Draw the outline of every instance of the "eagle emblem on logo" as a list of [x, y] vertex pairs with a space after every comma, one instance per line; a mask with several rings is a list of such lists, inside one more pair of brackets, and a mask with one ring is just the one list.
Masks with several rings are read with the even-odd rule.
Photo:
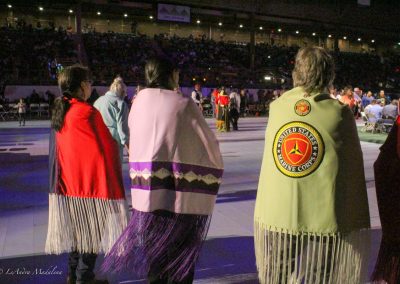
[[303, 99], [296, 102], [295, 105], [294, 109], [296, 114], [300, 116], [305, 116], [310, 113], [311, 109], [311, 105], [310, 102], [304, 99]]

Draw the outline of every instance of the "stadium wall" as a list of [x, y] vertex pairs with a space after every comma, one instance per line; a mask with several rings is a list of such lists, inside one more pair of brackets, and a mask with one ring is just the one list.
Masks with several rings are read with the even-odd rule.
[[[31, 95], [33, 90], [37, 92], [42, 99], [47, 100], [46, 92], [49, 91], [57, 96], [60, 95], [60, 90], [59, 92], [58, 86], [52, 85], [7, 85], [4, 94], [6, 99], [10, 102], [15, 102], [21, 98], [27, 98]], [[96, 90], [100, 96], [105, 94], [109, 90], [108, 86], [92, 86], [92, 90], [96, 88]], [[184, 96], [189, 97], [194, 88], [190, 87], [182, 87], [181, 90]], [[259, 89], [247, 89], [249, 93], [253, 98], [256, 103], [258, 99], [257, 93]], [[132, 97], [136, 92], [136, 86], [128, 86], [127, 93], [128, 97]], [[203, 96], [210, 97], [213, 90], [213, 88], [202, 88]], [[226, 91], [230, 92], [229, 87]]]

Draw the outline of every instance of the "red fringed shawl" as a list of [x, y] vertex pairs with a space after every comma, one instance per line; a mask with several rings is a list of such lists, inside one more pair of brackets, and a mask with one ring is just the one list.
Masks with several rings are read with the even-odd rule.
[[105, 125], [99, 112], [87, 103], [73, 99], [69, 101], [71, 105], [65, 116], [63, 128], [55, 136], [53, 132], [50, 141], [50, 183], [49, 206], [49, 222], [45, 252], [59, 254], [66, 252], [75, 251], [82, 253], [95, 253], [108, 252], [127, 224], [127, 209], [122, 179], [122, 173], [118, 147]]
[[94, 108], [88, 104], [76, 101], [72, 105], [66, 116], [64, 125], [61, 131], [56, 134], [56, 139], [57, 157], [60, 170], [60, 177], [58, 186], [55, 190], [55, 192], [66, 196], [114, 199], [124, 199], [125, 197], [122, 179], [121, 165], [119, 155], [119, 150], [117, 145], [103, 121], [100, 113]]

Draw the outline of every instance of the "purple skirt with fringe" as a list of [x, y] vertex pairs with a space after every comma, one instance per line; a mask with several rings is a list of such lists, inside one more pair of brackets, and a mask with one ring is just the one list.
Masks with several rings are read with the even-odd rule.
[[206, 237], [211, 219], [211, 216], [205, 215], [193, 215], [172, 213], [164, 210], [160, 210], [152, 212], [142, 212], [134, 209], [132, 215], [130, 222], [125, 230], [107, 255], [101, 268], [102, 272], [112, 272], [131, 271], [141, 277], [156, 273], [161, 278], [167, 278], [173, 281], [182, 281], [191, 273], [200, 253], [201, 247]]

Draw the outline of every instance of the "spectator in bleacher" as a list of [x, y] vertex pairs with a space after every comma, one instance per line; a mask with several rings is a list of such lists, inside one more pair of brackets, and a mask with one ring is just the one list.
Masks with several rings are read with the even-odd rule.
[[21, 98], [16, 106], [18, 110], [19, 124], [19, 126], [25, 126], [26, 112], [26, 105], [23, 99]]
[[116, 77], [110, 87], [108, 92], [104, 95], [99, 97], [94, 103], [94, 107], [99, 110], [102, 116], [103, 120], [105, 124], [108, 128], [112, 136], [117, 143], [119, 149], [120, 159], [123, 163], [123, 151], [125, 147], [129, 151], [129, 135], [128, 120], [129, 110], [128, 106], [124, 100], [127, 94], [127, 88], [121, 77]]
[[130, 137], [129, 153], [132, 203], [132, 217], [128, 226], [106, 258], [102, 269], [118, 272], [126, 269], [147, 278], [147, 283], [156, 284], [165, 283], [184, 284], [193, 283], [196, 262], [202, 245], [205, 240], [223, 169], [222, 159], [216, 137], [210, 129], [198, 108], [191, 98], [185, 97], [174, 90], [178, 87], [179, 73], [177, 66], [164, 57], [148, 60], [145, 66], [146, 89], [139, 92], [132, 106], [129, 117]]
[[382, 116], [383, 118], [387, 118], [396, 119], [398, 115], [398, 100], [391, 100], [393, 101], [389, 104], [383, 107], [382, 112]]
[[117, 146], [98, 111], [86, 102], [91, 93], [91, 81], [88, 69], [80, 65], [75, 65], [64, 69], [58, 77], [58, 81], [62, 96], [56, 98], [52, 114], [49, 159], [50, 167], [49, 221], [45, 253], [56, 254], [69, 253], [68, 260], [68, 284], [77, 283], [108, 283], [108, 281], [95, 280], [94, 268], [98, 253], [107, 253], [127, 224], [127, 207], [122, 178], [121, 164]]

